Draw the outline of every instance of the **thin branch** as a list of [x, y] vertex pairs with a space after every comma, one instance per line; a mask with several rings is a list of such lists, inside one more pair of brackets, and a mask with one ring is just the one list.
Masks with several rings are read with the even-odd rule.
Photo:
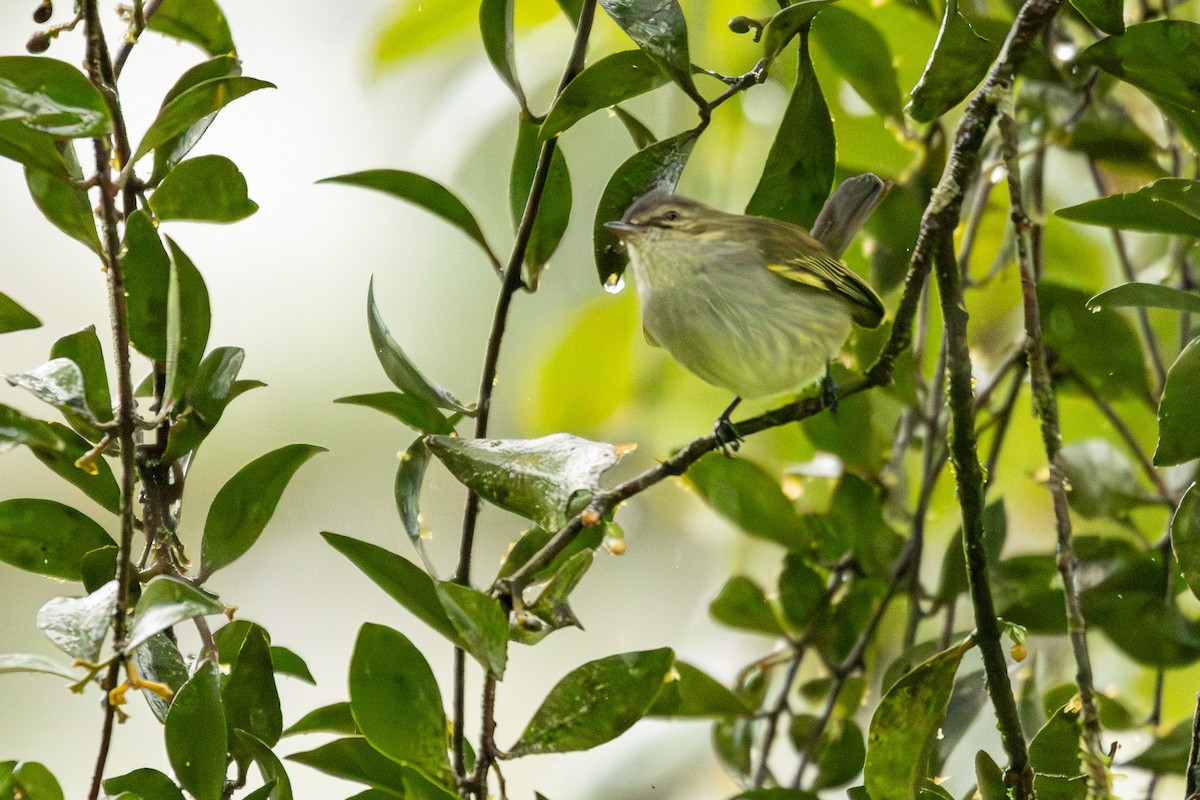
[[114, 77], [119, 78], [125, 64], [150, 19], [157, 11], [163, 0], [149, 0], [144, 4], [139, 0], [135, 0], [135, 13], [121, 45], [114, 60], [113, 69]]
[[1196, 705], [1193, 717], [1193, 723], [1190, 749], [1186, 771], [1186, 780], [1185, 799], [1190, 800], [1200, 794], [1200, 693], [1197, 693]]

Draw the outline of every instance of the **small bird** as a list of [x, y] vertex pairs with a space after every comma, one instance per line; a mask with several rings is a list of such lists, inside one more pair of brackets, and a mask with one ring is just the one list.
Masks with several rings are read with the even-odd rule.
[[620, 220], [604, 224], [627, 248], [638, 287], [645, 335], [650, 344], [663, 347], [681, 364], [708, 383], [734, 391], [736, 398], [713, 425], [717, 441], [727, 453], [737, 448], [740, 438], [729, 417], [742, 399], [798, 390], [826, 374], [828, 399], [837, 400], [828, 376], [828, 363], [848, 338], [854, 324], [873, 329], [882, 323], [886, 310], [876, 292], [837, 258], [890, 186], [872, 174], [849, 180], [831, 197], [814, 227], [833, 246], [833, 252], [801, 226], [774, 219], [726, 213], [681, 196], [656, 189], [634, 201]]

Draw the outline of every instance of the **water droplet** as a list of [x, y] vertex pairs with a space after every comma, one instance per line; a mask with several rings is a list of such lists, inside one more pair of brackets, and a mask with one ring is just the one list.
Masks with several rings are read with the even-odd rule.
[[1103, 308], [1102, 306], [1098, 305], [1094, 306], [1093, 305], [1090, 309], [1092, 313], [1099, 313]]
[[624, 278], [620, 275], [613, 273], [608, 276], [604, 283], [604, 290], [612, 294], [618, 294], [624, 289], [625, 285]]

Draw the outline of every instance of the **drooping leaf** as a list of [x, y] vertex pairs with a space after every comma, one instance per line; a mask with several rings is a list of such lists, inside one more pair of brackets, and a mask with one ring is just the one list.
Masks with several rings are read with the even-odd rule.
[[41, 321], [33, 314], [6, 295], [0, 292], [0, 334], [36, 328], [41, 326]]
[[1193, 719], [1188, 718], [1179, 722], [1163, 735], [1158, 737], [1144, 750], [1126, 762], [1130, 766], [1137, 767], [1154, 773], [1185, 774], [1192, 742]]
[[159, 362], [166, 361], [166, 324], [171, 265], [170, 258], [147, 211], [139, 209], [129, 216], [125, 230], [124, 253], [121, 260], [127, 290], [130, 337], [134, 346], [144, 355]]
[[151, 768], [140, 768], [126, 774], [106, 779], [103, 783], [104, 789], [107, 794], [115, 796], [123, 792], [128, 792], [144, 800], [185, 800], [183, 794], [171, 779], [163, 773]]
[[580, 120], [597, 111], [608, 108], [662, 86], [670, 79], [642, 49], [609, 54], [590, 65], [574, 78], [555, 99], [536, 136], [543, 141], [562, 134]]
[[880, 31], [868, 20], [848, 10], [833, 5], [823, 9], [818, 21], [813, 24], [811, 35], [813, 40], [828, 56], [838, 71], [879, 116], [895, 119], [902, 119], [903, 105], [898, 75], [890, 48]]
[[388, 790], [388, 797], [397, 797], [397, 790], [402, 791], [407, 777], [413, 770], [393, 760], [377, 750], [362, 736], [337, 739], [313, 750], [289, 755], [288, 759], [334, 776]]
[[[173, 167], [187, 155], [204, 134], [216, 117], [216, 111], [198, 119], [154, 149], [154, 168], [147, 185], [151, 187], [157, 186]], [[241, 63], [234, 55], [220, 55], [187, 70], [175, 83], [162, 100], [163, 108], [185, 92], [207, 81], [242, 76]]]
[[362, 735], [354, 721], [349, 702], [339, 702], [318, 708], [306, 714], [298, 721], [284, 730], [282, 736], [288, 736], [312, 732], [335, 733], [350, 735]]
[[703, 105], [706, 101], [696, 88], [692, 78], [686, 21], [678, 0], [600, 0], [600, 4], [616, 24], [627, 33], [639, 48], [679, 85], [682, 90], [698, 104]]
[[173, 219], [225, 223], [238, 221], [255, 213], [259, 206], [248, 197], [246, 180], [235, 164], [227, 158], [217, 155], [206, 155], [179, 162], [165, 177], [151, 196], [149, 204], [156, 217], [162, 220]]
[[395, 386], [407, 394], [438, 408], [442, 408], [473, 416], [476, 412], [473, 406], [464, 405], [447, 390], [441, 386], [426, 379], [408, 357], [388, 329], [375, 303], [372, 281], [369, 286], [367, 310], [369, 331], [377, 355], [385, 373]]
[[449, 223], [463, 232], [483, 249], [493, 264], [499, 263], [489, 245], [474, 215], [458, 196], [433, 179], [412, 172], [390, 169], [374, 169], [321, 179], [317, 184], [342, 184], [375, 190], [416, 205]]
[[[75, 138], [102, 136], [112, 132], [112, 121], [109, 107], [100, 93], [79, 69], [65, 62], [42, 56], [11, 56], [0, 56], [0, 121], [18, 120], [26, 128], [60, 138]], [[23, 160], [27, 166], [39, 166]]]
[[1200, 412], [1195, 401], [1200, 392], [1200, 339], [1194, 339], [1183, 350], [1169, 369], [1158, 411], [1159, 437], [1153, 459], [1154, 464], [1162, 466], [1180, 464], [1200, 456]]
[[169, 762], [182, 787], [197, 800], [221, 800], [225, 779], [228, 742], [224, 708], [221, 701], [219, 669], [214, 663], [208, 662], [203, 664], [174, 697], [165, 724], [165, 741]]
[[252, 735], [268, 748], [278, 742], [283, 728], [282, 714], [268, 638], [261, 626], [253, 625], [247, 633], [228, 672], [222, 682], [222, 700], [234, 756], [241, 764], [252, 758], [256, 748], [251, 743], [236, 742], [235, 731], [239, 730]]
[[1055, 211], [1056, 215], [1075, 222], [1113, 228], [1198, 237], [1200, 233], [1200, 182], [1181, 178], [1163, 178], [1134, 192], [1110, 195]]
[[1047, 800], [1084, 800], [1088, 795], [1087, 781], [1081, 770], [1080, 745], [1081, 728], [1078, 711], [1072, 711], [1065, 707], [1056, 711], [1042, 728], [1034, 735], [1029, 746], [1029, 758], [1034, 771], [1034, 790], [1038, 797], [1043, 797]]
[[284, 490], [297, 470], [308, 460], [326, 449], [315, 445], [293, 444], [272, 451], [248, 463], [219, 490], [209, 509], [201, 547], [201, 576], [206, 577], [236, 560], [255, 543], [272, 516]]
[[82, 376], [85, 405], [93, 418], [100, 422], [111, 422], [113, 418], [112, 402], [109, 388], [107, 372], [101, 345], [94, 326], [89, 326], [76, 332], [59, 338], [52, 347], [50, 354], [52, 359], [67, 358], [78, 366]]
[[570, 596], [591, 566], [594, 560], [594, 553], [589, 549], [584, 549], [563, 560], [561, 564], [550, 576], [532, 604], [526, 606], [525, 611], [510, 628], [513, 640], [528, 644], [534, 644], [554, 631], [569, 627], [582, 627], [569, 602]]
[[350, 666], [350, 701], [355, 721], [370, 744], [391, 759], [419, 770], [433, 780], [444, 783], [449, 779], [450, 767], [446, 753], [447, 725], [440, 692], [432, 670], [418, 649], [401, 633], [385, 626], [367, 623], [360, 629]]
[[1168, 286], [1136, 282], [1122, 284], [1098, 294], [1088, 300], [1088, 307], [1096, 311], [1109, 307], [1131, 307], [1154, 308], [1183, 311], [1191, 313], [1200, 313], [1200, 295]]
[[534, 440], [466, 439], [444, 436], [431, 436], [426, 439], [429, 448], [459, 481], [493, 504], [529, 519], [546, 529], [557, 530], [572, 516], [582, 510], [599, 491], [599, 477], [617, 462], [624, 453], [610, 444], [590, 441], [570, 434], [554, 434]]
[[[98, 235], [92, 205], [86, 190], [72, 180], [65, 180], [61, 177], [37, 167], [26, 165], [25, 172], [26, 183], [32, 197], [42, 214], [59, 230], [88, 247], [93, 253], [104, 254]], [[70, 143], [59, 146], [69, 170], [73, 173], [79, 170]]]
[[1152, 500], [1145, 491], [1139, 487], [1133, 465], [1129, 458], [1106, 439], [1094, 438], [1067, 443], [1060, 451], [1060, 460], [1065, 479], [1072, 488], [1067, 497], [1072, 510], [1087, 518], [1116, 517], [1132, 508]]
[[98, 662], [102, 646], [112, 623], [112, 617], [117, 598], [117, 582], [113, 580], [85, 597], [55, 597], [48, 601], [39, 609], [36, 620], [37, 628], [61, 650], [76, 659], [90, 663]]
[[556, 684], [538, 709], [511, 751], [514, 756], [544, 753], [587, 750], [617, 737], [645, 715], [660, 691], [674, 664], [674, 654], [669, 648], [620, 654], [593, 661], [575, 669]]
[[642, 121], [620, 106], [614, 106], [612, 110], [615, 116], [622, 122], [634, 145], [638, 150], [645, 149], [656, 142], [657, 138], [653, 133]]
[[980, 36], [959, 9], [958, 0], [948, 0], [936, 43], [920, 79], [913, 89], [908, 111], [917, 122], [931, 122], [957, 105], [978, 85], [999, 52], [1002, 41], [990, 41]]
[[479, 7], [479, 26], [482, 36], [484, 50], [496, 72], [513, 93], [523, 112], [529, 107], [518, 77], [514, 49], [514, 0], [482, 0]]
[[228, 24], [223, 12], [214, 0], [164, 0], [147, 22], [147, 28], [177, 39], [195, 44], [210, 55], [216, 56], [234, 52], [235, 48]]
[[1171, 522], [1170, 531], [1172, 547], [1181, 572], [1193, 594], [1200, 598], [1200, 492], [1193, 481], [1183, 496]]
[[735, 576], [726, 583], [717, 597], [711, 602], [709, 610], [713, 618], [731, 627], [764, 634], [774, 637], [786, 635], [784, 630], [761, 588], [749, 578], [742, 576]]
[[[258, 79], [241, 76], [217, 77], [197, 83], [184, 90], [164, 104], [146, 132], [130, 160], [135, 163], [148, 153], [173, 140], [177, 136], [193, 129], [196, 124], [218, 111], [232, 101], [252, 92], [266, 88], [275, 88], [274, 84]], [[172, 150], [178, 150], [173, 144]]]
[[[172, 696], [178, 692], [190, 677], [188, 667], [184, 662], [178, 643], [164, 632], [153, 635], [133, 651], [132, 658], [140, 676], [146, 680], [163, 684], [171, 690]], [[143, 689], [142, 693], [152, 711], [160, 722], [164, 722], [170, 709], [170, 701], [149, 689]]]
[[39, 654], [17, 653], [2, 653], [0, 657], [0, 674], [13, 673], [40, 673], [58, 676], [73, 682], [77, 681], [81, 677], [81, 673], [77, 672], [68, 664]]
[[159, 632], [193, 617], [225, 614], [226, 607], [213, 596], [196, 588], [187, 582], [170, 576], [161, 575], [153, 578], [145, 585], [134, 611], [132, 628], [128, 636], [127, 650], [132, 650]]
[[166, 297], [165, 360], [167, 396], [171, 402], [183, 397], [191, 387], [191, 382], [203, 357], [211, 325], [211, 314], [208, 291], [201, 274], [187, 255], [170, 237], [166, 237], [170, 258], [169, 282]]
[[31, 572], [74, 581], [81, 580], [80, 565], [85, 555], [92, 550], [116, 544], [103, 528], [81, 512], [55, 501], [39, 499], [12, 499], [0, 502], [0, 561]]
[[616, 288], [628, 262], [628, 257], [624, 249], [603, 223], [620, 219], [624, 212], [635, 199], [654, 189], [674, 190], [698, 136], [697, 131], [691, 130], [655, 143], [635, 153], [614, 171], [606, 186], [599, 202], [593, 227], [593, 240], [595, 259], [601, 283]]
[[290, 779], [282, 763], [265, 741], [243, 729], [239, 728], [233, 731], [233, 738], [241, 750], [247, 753], [257, 766], [264, 781], [264, 787], [252, 795], [247, 795], [247, 800], [292, 800], [293, 796]]
[[[551, 160], [524, 256], [523, 282], [529, 291], [536, 291], [541, 272], [557, 248], [568, 225], [573, 201], [570, 175], [562, 148], [555, 146], [551, 153]], [[519, 121], [518, 138], [510, 177], [509, 194], [515, 229], [519, 227], [535, 177], [536, 167], [545, 145], [539, 144], [538, 133], [540, 126], [524, 118]]]
[[814, 533], [796, 511], [781, 489], [779, 482], [754, 463], [745, 459], [731, 459], [716, 453], [705, 456], [690, 467], [684, 477], [685, 483], [696, 492], [716, 511], [750, 535], [780, 544], [792, 551], [804, 551], [812, 546]]
[[419, 507], [419, 501], [426, 468], [431, 457], [423, 438], [417, 438], [401, 456], [394, 484], [394, 494], [399, 514], [410, 541], [422, 559], [426, 561]]
[[507, 662], [508, 618], [497, 599], [469, 587], [443, 581], [436, 585], [437, 594], [447, 616], [457, 631], [468, 652], [495, 680], [502, 680]]
[[836, 146], [832, 120], [811, 62], [807, 30], [800, 33], [800, 45], [796, 81], [777, 134], [768, 153], [761, 177], [746, 208], [746, 214], [776, 218], [810, 227], [825, 203], [834, 177]]
[[745, 716], [753, 713], [754, 709], [735, 693], [713, 678], [694, 666], [681, 661], [675, 661], [673, 672], [645, 716], [678, 719], [720, 718]]
[[395, 418], [419, 433], [430, 433], [449, 434], [454, 430], [444, 415], [432, 404], [406, 393], [388, 391], [337, 398], [333, 402], [337, 403], [363, 406], [377, 410]]
[[973, 643], [969, 640], [944, 651], [919, 665], [898, 681], [883, 697], [871, 720], [864, 770], [865, 786], [872, 800], [915, 800], [928, 773], [931, 755], [937, 746], [938, 732], [949, 701], [955, 675], [962, 657]]
[[182, 410], [174, 416], [170, 424], [167, 447], [160, 460], [165, 463], [173, 462], [190, 452], [195, 452], [220, 420], [226, 407], [237, 395], [237, 376], [244, 360], [244, 350], [234, 347], [219, 347], [209, 352], [197, 367], [189, 388], [181, 402]]

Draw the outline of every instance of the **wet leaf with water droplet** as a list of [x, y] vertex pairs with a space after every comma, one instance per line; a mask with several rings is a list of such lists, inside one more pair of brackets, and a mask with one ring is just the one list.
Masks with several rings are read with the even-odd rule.
[[[1198, 237], [1200, 233], [1200, 182], [1179, 178], [1164, 178], [1130, 193], [1115, 194], [1057, 210], [1056, 215], [1075, 222], [1112, 228]], [[1120, 303], [1109, 301], [1113, 306]]]
[[1169, 369], [1158, 410], [1159, 432], [1158, 442], [1153, 458], [1154, 464], [1163, 466], [1180, 464], [1200, 456], [1200, 405], [1196, 402], [1200, 394], [1200, 338], [1196, 338], [1186, 346]]

